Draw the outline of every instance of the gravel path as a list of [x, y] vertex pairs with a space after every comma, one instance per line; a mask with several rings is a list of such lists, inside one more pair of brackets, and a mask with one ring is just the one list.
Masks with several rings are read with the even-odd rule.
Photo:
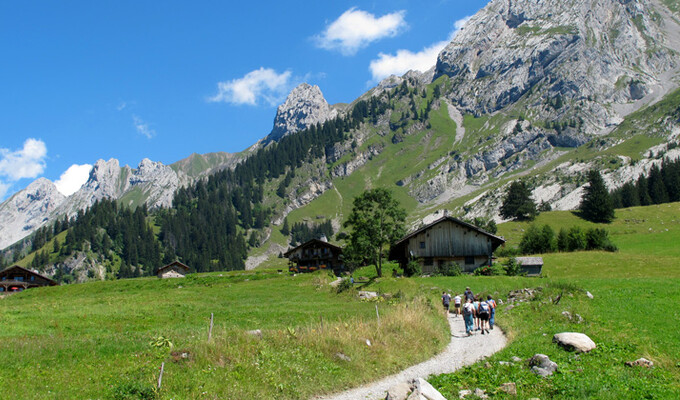
[[384, 399], [388, 389], [398, 383], [405, 382], [418, 378], [426, 378], [431, 375], [436, 375], [453, 372], [463, 367], [474, 363], [482, 358], [487, 357], [500, 350], [506, 345], [506, 339], [503, 333], [497, 326], [489, 334], [481, 335], [478, 331], [471, 337], [466, 336], [462, 317], [449, 316], [449, 322], [451, 329], [451, 341], [443, 352], [432, 358], [396, 374], [358, 388], [349, 390], [325, 397], [316, 397], [315, 400], [371, 400]]

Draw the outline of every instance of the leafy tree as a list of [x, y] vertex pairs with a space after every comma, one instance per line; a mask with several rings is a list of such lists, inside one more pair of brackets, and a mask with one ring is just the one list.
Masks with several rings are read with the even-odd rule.
[[501, 216], [508, 219], [531, 220], [537, 215], [536, 204], [531, 198], [531, 193], [526, 184], [523, 181], [519, 180], [511, 183], [506, 192], [500, 211]]
[[382, 188], [378, 188], [365, 191], [354, 199], [352, 212], [345, 223], [345, 227], [351, 227], [350, 240], [350, 253], [362, 255], [375, 264], [377, 275], [382, 277], [382, 261], [384, 251], [388, 249], [390, 245], [403, 236], [405, 232], [404, 224], [406, 213], [389, 190]]
[[558, 251], [562, 252], [566, 252], [569, 251], [569, 236], [568, 232], [565, 228], [561, 228], [558, 234], [557, 239], [557, 247]]
[[589, 221], [603, 223], [610, 223], [614, 218], [614, 208], [609, 193], [599, 172], [593, 169], [588, 172], [588, 184], [585, 188], [579, 209], [583, 218]]

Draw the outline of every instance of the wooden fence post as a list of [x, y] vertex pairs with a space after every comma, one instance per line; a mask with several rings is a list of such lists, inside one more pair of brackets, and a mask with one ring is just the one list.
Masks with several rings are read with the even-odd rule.
[[160, 389], [162, 384], [162, 380], [164, 369], [164, 362], [162, 362], [160, 370], [160, 373], [158, 379], [157, 388]]
[[214, 315], [215, 314], [211, 313], [209, 329], [208, 336], [208, 341], [210, 341], [212, 336], [213, 323], [213, 319]]

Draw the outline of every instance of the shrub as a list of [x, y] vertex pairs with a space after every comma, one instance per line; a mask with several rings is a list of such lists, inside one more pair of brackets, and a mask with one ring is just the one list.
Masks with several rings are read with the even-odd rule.
[[443, 276], [458, 276], [462, 274], [462, 270], [459, 265], [458, 263], [454, 262], [452, 263], [446, 263], [442, 265], [440, 264], [437, 268], [438, 273], [442, 275]]
[[511, 276], [517, 276], [521, 274], [522, 272], [521, 265], [517, 260], [516, 258], [509, 258], [507, 262], [504, 266], [504, 270], [506, 275]]
[[422, 268], [420, 264], [417, 260], [411, 260], [404, 268], [404, 275], [408, 277], [421, 275], [420, 274], [422, 273]]
[[586, 250], [602, 250], [614, 252], [618, 250], [618, 248], [611, 241], [607, 230], [599, 228], [589, 229], [586, 233]]
[[489, 266], [483, 266], [475, 269], [473, 274], [476, 276], [493, 276], [504, 275], [505, 271], [501, 265], [496, 263]]
[[336, 293], [341, 293], [345, 291], [349, 290], [353, 288], [352, 280], [349, 278], [345, 278], [337, 285], [336, 289]]

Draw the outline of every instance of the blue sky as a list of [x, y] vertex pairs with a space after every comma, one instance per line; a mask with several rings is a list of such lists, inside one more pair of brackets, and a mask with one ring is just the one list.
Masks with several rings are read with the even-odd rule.
[[351, 102], [385, 76], [433, 64], [438, 50], [449, 40], [463, 21], [487, 4], [484, 0], [326, 2], [322, 1], [266, 2], [189, 1], [29, 1], [0, 1], [0, 201], [42, 176], [58, 182], [60, 190], [68, 194], [81, 185], [95, 160], [114, 158], [135, 168], [144, 157], [170, 164], [194, 153], [242, 151], [270, 132], [276, 108], [292, 88], [303, 81], [318, 85], [329, 103]]

